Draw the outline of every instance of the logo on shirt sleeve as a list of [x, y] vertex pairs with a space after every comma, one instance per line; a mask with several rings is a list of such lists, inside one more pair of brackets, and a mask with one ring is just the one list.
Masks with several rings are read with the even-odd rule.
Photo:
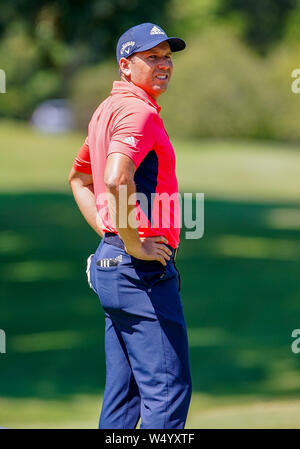
[[123, 142], [128, 144], [136, 148], [136, 142], [134, 137], [132, 136], [128, 137], [123, 140]]

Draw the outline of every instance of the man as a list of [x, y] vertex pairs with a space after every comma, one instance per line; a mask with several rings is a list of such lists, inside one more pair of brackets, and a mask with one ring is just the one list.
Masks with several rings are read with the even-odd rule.
[[185, 49], [185, 42], [178, 38], [169, 38], [159, 26], [149, 23], [145, 23], [131, 28], [120, 37], [117, 46], [117, 57], [122, 81], [114, 82], [111, 94], [96, 110], [90, 122], [88, 136], [77, 157], [69, 177], [69, 181], [76, 201], [84, 217], [96, 232], [103, 238], [95, 254], [88, 259], [87, 273], [90, 285], [98, 295], [105, 314], [106, 383], [99, 427], [106, 429], [135, 428], [141, 416], [141, 428], [177, 429], [184, 428], [191, 396], [191, 382], [186, 329], [180, 296], [180, 278], [174, 262], [179, 241], [180, 224], [179, 220], [178, 188], [175, 172], [175, 155], [159, 114], [160, 109], [155, 100], [166, 91], [173, 71], [172, 52]]

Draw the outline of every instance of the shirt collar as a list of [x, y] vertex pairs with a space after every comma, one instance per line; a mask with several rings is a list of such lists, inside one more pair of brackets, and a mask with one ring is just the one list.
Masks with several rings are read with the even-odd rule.
[[152, 106], [156, 109], [158, 113], [160, 112], [161, 108], [156, 102], [148, 93], [138, 86], [132, 83], [130, 83], [126, 81], [114, 81], [113, 84], [113, 88], [110, 95], [112, 95], [120, 93], [130, 97], [135, 96], [141, 99], [148, 104]]

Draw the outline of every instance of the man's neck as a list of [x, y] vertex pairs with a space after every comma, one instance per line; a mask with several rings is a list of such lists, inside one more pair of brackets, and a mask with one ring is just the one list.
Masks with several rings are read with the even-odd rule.
[[152, 95], [145, 90], [141, 87], [132, 82], [131, 80], [123, 76], [121, 77], [121, 81], [126, 82], [131, 85], [135, 86], [144, 90], [147, 94], [148, 95], [157, 103], [158, 97], [160, 96], [156, 96], [156, 97]]

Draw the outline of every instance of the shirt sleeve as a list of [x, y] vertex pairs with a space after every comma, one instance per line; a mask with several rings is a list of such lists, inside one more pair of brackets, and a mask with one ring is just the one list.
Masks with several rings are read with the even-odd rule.
[[111, 141], [109, 146], [107, 155], [114, 153], [121, 153], [126, 155], [131, 158], [137, 167], [138, 167], [147, 154], [152, 150], [155, 142], [155, 114], [147, 110], [131, 112], [118, 119], [113, 127]]
[[75, 159], [73, 166], [73, 168], [77, 171], [82, 172], [88, 174], [92, 174], [91, 164], [90, 157], [88, 139], [88, 137], [87, 137], [78, 154]]

